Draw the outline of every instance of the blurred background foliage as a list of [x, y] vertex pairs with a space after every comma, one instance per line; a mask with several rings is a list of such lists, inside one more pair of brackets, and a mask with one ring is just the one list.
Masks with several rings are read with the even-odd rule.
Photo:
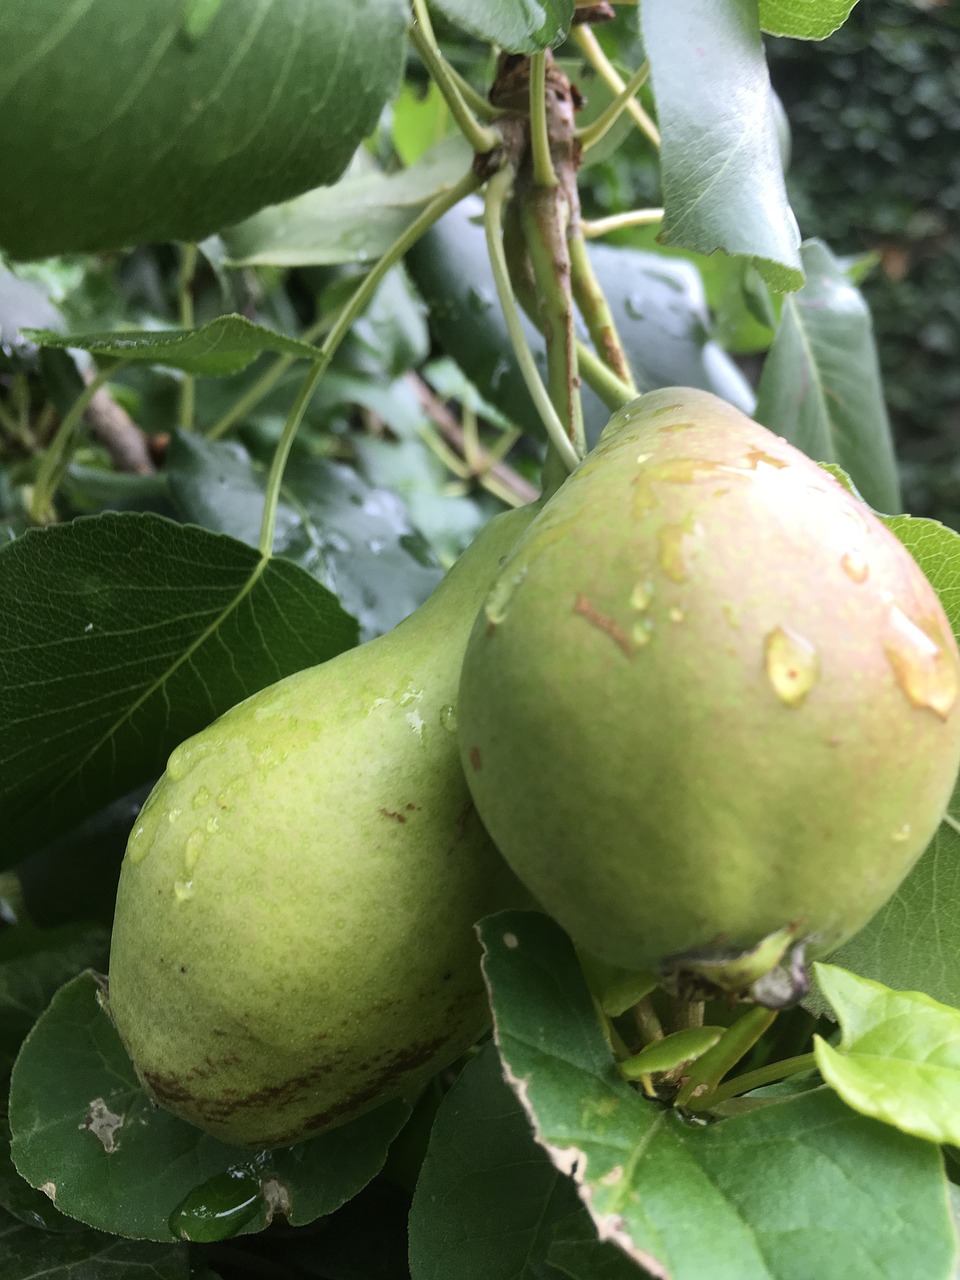
[[772, 80], [786, 107], [792, 130], [790, 195], [804, 235], [823, 237], [838, 253], [874, 252], [878, 264], [860, 285], [872, 309], [888, 403], [897, 436], [907, 509], [960, 527], [960, 7], [956, 2], [919, 4], [906, 0], [860, 0], [844, 27], [820, 45], [776, 39], [768, 47]]

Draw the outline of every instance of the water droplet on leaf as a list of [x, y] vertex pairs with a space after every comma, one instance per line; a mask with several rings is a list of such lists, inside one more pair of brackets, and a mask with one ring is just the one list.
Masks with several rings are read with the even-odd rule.
[[177, 879], [174, 884], [174, 894], [177, 900], [181, 902], [188, 900], [193, 897], [195, 891], [192, 879]]
[[247, 1169], [234, 1168], [217, 1175], [193, 1190], [183, 1199], [170, 1216], [169, 1227], [175, 1236], [198, 1243], [211, 1243], [232, 1237], [253, 1219], [262, 1206], [261, 1187], [259, 1179]]
[[457, 729], [457, 715], [456, 708], [452, 705], [446, 705], [440, 709], [439, 716], [440, 726], [449, 733], [456, 733]]
[[205, 838], [201, 830], [194, 830], [187, 839], [184, 849], [184, 865], [188, 874], [194, 870], [205, 845]]

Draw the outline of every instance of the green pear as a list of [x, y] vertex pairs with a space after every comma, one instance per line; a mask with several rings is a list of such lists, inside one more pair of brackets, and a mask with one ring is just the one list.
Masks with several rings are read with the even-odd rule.
[[479, 615], [467, 648], [460, 690], [459, 730], [464, 767], [481, 819], [520, 878], [581, 948], [613, 966], [677, 974], [689, 962], [725, 961], [757, 948], [752, 962], [770, 967], [792, 942], [823, 955], [863, 926], [898, 886], [931, 838], [944, 813], [960, 763], [960, 661], [950, 626], [933, 589], [901, 543], [865, 505], [803, 454], [726, 403], [704, 392], [673, 388], [646, 394], [615, 415], [592, 453], [545, 506], [513, 550]]
[[424, 605], [389, 634], [260, 691], [175, 750], [132, 831], [120, 877], [110, 965], [109, 1010], [148, 1093], [181, 1117], [226, 1141], [263, 1148], [289, 1144], [337, 1125], [410, 1088], [453, 1060], [481, 1035], [489, 1021], [473, 924], [488, 912], [529, 901], [481, 826], [462, 775], [456, 743], [456, 697], [460, 664], [472, 621], [505, 552], [533, 517], [531, 508], [493, 519]]

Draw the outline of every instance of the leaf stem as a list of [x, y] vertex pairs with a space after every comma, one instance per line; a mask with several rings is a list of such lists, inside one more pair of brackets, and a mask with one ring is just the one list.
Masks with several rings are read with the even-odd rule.
[[37, 474], [29, 504], [29, 517], [37, 524], [48, 523], [52, 514], [52, 500], [68, 464], [75, 433], [87, 408], [95, 395], [126, 362], [118, 361], [105, 367], [86, 385], [73, 402], [39, 463]]
[[304, 379], [287, 419], [273, 457], [267, 482], [259, 545], [260, 554], [266, 558], [271, 554], [282, 477], [292, 444], [309, 402], [337, 349], [387, 273], [440, 217], [480, 185], [480, 179], [471, 171], [447, 191], [439, 193], [394, 242], [364, 279], [338, 314], [318, 352], [317, 360]]
[[630, 102], [649, 77], [650, 71], [650, 63], [646, 60], [633, 74], [611, 103], [606, 107], [596, 119], [577, 132], [584, 152], [597, 144], [607, 133], [629, 107]]
[[[197, 260], [198, 249], [195, 243], [182, 244], [180, 270], [178, 280], [179, 324], [182, 329], [192, 329], [194, 325], [193, 283]], [[180, 428], [184, 430], [191, 430], [194, 422], [195, 402], [195, 378], [188, 374], [183, 374], [181, 382], [178, 421]]]
[[724, 1084], [719, 1086], [711, 1093], [686, 1102], [687, 1109], [695, 1111], [709, 1109], [733, 1097], [740, 1096], [762, 1086], [796, 1074], [805, 1073], [816, 1067], [815, 1053], [809, 1053], [782, 1060], [743, 1074]]
[[952, 828], [957, 834], [960, 834], [960, 822], [953, 818], [953, 816], [947, 812], [943, 816], [942, 821]]
[[593, 220], [582, 220], [580, 225], [583, 236], [588, 240], [598, 238], [617, 231], [637, 226], [653, 225], [663, 220], [665, 211], [662, 207], [627, 211], [623, 213]]
[[513, 182], [513, 169], [507, 165], [488, 180], [485, 200], [484, 223], [488, 253], [505, 322], [520, 370], [549, 438], [567, 471], [574, 470], [580, 459], [576, 449], [568, 437], [552, 401], [545, 388], [521, 323], [503, 246], [502, 231], [503, 210]]
[[408, 29], [411, 42], [436, 83], [461, 131], [476, 154], [484, 154], [499, 146], [500, 136], [498, 131], [480, 123], [472, 113], [438, 46], [433, 30], [425, 0], [413, 0], [414, 24]]
[[[616, 95], [622, 94], [627, 85], [607, 57], [595, 35], [588, 26], [578, 25], [573, 28], [571, 35], [599, 76]], [[660, 148], [660, 133], [654, 122], [634, 97], [630, 96], [624, 108], [630, 115], [635, 124], [655, 147]]]
[[551, 155], [546, 106], [546, 59], [543, 51], [532, 55], [530, 61], [530, 137], [534, 182], [537, 187], [554, 189], [558, 182]]

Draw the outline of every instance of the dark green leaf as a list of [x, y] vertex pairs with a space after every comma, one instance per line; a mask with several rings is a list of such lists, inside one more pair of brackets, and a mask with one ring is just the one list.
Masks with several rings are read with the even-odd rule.
[[311, 1141], [267, 1152], [253, 1152], [217, 1141], [153, 1104], [143, 1092], [119, 1036], [98, 1002], [98, 982], [85, 973], [61, 989], [26, 1041], [14, 1069], [10, 1099], [13, 1159], [30, 1185], [47, 1189], [59, 1208], [87, 1224], [122, 1235], [164, 1241], [186, 1234], [194, 1240], [210, 1240], [261, 1229], [278, 1213], [294, 1225], [303, 1225], [338, 1209], [380, 1171], [390, 1143], [410, 1113], [407, 1104], [397, 1100]]
[[641, 1280], [649, 1274], [612, 1243], [598, 1241], [595, 1228], [586, 1212], [582, 1208], [579, 1213], [572, 1215], [556, 1224], [548, 1258], [555, 1269], [570, 1280]]
[[410, 1218], [410, 1261], [413, 1280], [537, 1280], [552, 1234], [553, 1223], [577, 1209], [576, 1188], [555, 1169], [542, 1149], [535, 1143], [522, 1107], [504, 1082], [501, 1063], [494, 1046], [489, 1044], [464, 1070], [440, 1106], [413, 1202]]
[[138, 330], [85, 334], [59, 334], [44, 330], [27, 330], [25, 336], [46, 347], [80, 349], [89, 351], [103, 359], [111, 359], [170, 367], [194, 375], [228, 375], [241, 371], [265, 351], [310, 360], [316, 360], [316, 348], [253, 323], [238, 315], [224, 315], [197, 329], [157, 330]]
[[760, 22], [763, 30], [772, 34], [802, 39], [820, 40], [825, 38], [844, 23], [857, 0], [760, 0]]
[[229, 0], [213, 14], [171, 3], [130, 6], [122, 0], [35, 0], [29, 6], [7, 5], [0, 9], [0, 166], [6, 190], [18, 195], [0, 202], [0, 245], [21, 259], [77, 250], [92, 251], [166, 239], [197, 240], [264, 207], [339, 177], [359, 142], [371, 131], [398, 78], [408, 6], [399, 0]]
[[899, 510], [900, 496], [891, 432], [886, 412], [869, 310], [860, 292], [852, 285], [826, 247], [818, 241], [805, 242], [801, 253], [808, 281], [801, 290], [785, 300], [778, 331], [764, 365], [756, 412], [757, 419], [820, 462], [836, 462], [846, 470], [865, 499], [876, 509], [887, 512]]
[[294, 671], [326, 660], [356, 642], [356, 625], [331, 594], [297, 566], [281, 560], [263, 560], [250, 548], [229, 538], [150, 515], [129, 513], [83, 518], [68, 524], [32, 531], [0, 548], [0, 707], [0, 813], [4, 831], [3, 859], [9, 865], [113, 798], [162, 771], [168, 751], [242, 698]]
[[431, 0], [432, 6], [453, 22], [486, 42], [499, 45], [507, 51], [531, 53], [560, 43], [570, 29], [576, 0], [485, 0], [481, 5], [472, 0]]
[[81, 1231], [69, 1234], [53, 1234], [25, 1225], [14, 1217], [0, 1212], [0, 1263], [4, 1280], [104, 1280], [109, 1277], [119, 1280], [189, 1280], [190, 1270], [187, 1250], [184, 1246], [160, 1245], [140, 1240], [122, 1240], [97, 1231]]
[[398, 173], [368, 172], [350, 173], [333, 187], [318, 188], [282, 205], [273, 206], [221, 234], [230, 265], [291, 266], [372, 262], [379, 258], [408, 227], [431, 198], [451, 188], [470, 168], [473, 153], [460, 135], [442, 141], [413, 166]]
[[[336, 594], [346, 609], [359, 619], [363, 639], [389, 630], [427, 598], [442, 576], [420, 534], [410, 524], [402, 502], [392, 491], [370, 488], [350, 466], [322, 459], [297, 458], [289, 467], [278, 510], [273, 553], [296, 562]], [[255, 545], [258, 541], [266, 477], [240, 445], [208, 442], [190, 433], [175, 436], [167, 467], [174, 498], [185, 519]]]
[[937, 1148], [853, 1113], [827, 1090], [816, 1090], [748, 1114], [712, 1124], [687, 1122], [676, 1111], [642, 1098], [617, 1074], [571, 944], [550, 919], [532, 913], [506, 912], [483, 921], [484, 969], [492, 1000], [496, 1039], [511, 1082], [553, 1163], [576, 1178], [601, 1239], [611, 1239], [640, 1265], [680, 1280], [797, 1280], [807, 1276], [846, 1275], [882, 1280], [901, 1280], [904, 1273], [947, 1278], [958, 1248], [947, 1208], [942, 1160]]
[[757, 0], [676, 0], [674, 4], [648, 3], [640, 9], [644, 43], [649, 59], [662, 139], [661, 176], [666, 211], [661, 234], [663, 241], [709, 254], [717, 249], [754, 258], [762, 275], [780, 290], [797, 289], [803, 282], [797, 226], [785, 193], [775, 112], [758, 21]]

